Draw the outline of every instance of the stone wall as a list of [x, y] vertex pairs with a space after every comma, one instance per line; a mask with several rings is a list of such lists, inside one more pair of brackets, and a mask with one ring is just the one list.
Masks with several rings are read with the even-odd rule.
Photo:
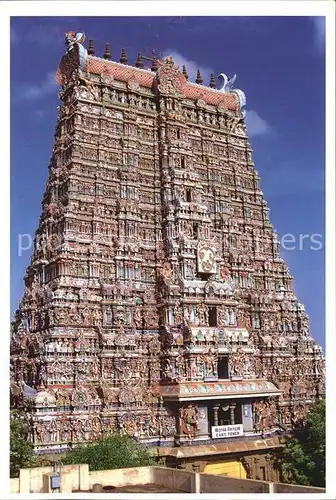
[[269, 493], [269, 483], [261, 481], [254, 480], [233, 478], [224, 476], [218, 476], [207, 474], [200, 474], [200, 493]]
[[118, 487], [128, 485], [147, 484], [152, 481], [151, 476], [151, 467], [143, 467], [139, 468], [131, 468], [108, 470], [90, 471], [89, 476], [90, 490], [93, 485], [98, 483], [103, 486], [111, 486]]
[[274, 493], [324, 493], [326, 489], [322, 488], [306, 486], [296, 485], [281, 483], [273, 483], [273, 489]]
[[10, 494], [15, 494], [20, 493], [20, 482], [19, 478], [11, 478], [10, 481]]
[[[19, 478], [15, 478], [11, 479], [11, 491], [18, 493], [44, 493], [43, 488], [43, 476], [53, 473], [53, 466], [47, 466], [45, 467], [30, 468], [24, 469], [20, 469], [20, 473]], [[67, 477], [68, 481], [67, 482], [69, 488], [77, 490], [85, 486], [86, 477], [88, 477], [89, 473], [88, 464], [82, 464], [80, 465], [66, 465], [62, 467], [62, 475]], [[71, 481], [68, 480], [70, 476]]]
[[170, 489], [185, 492], [198, 493], [197, 488], [197, 484], [198, 475], [194, 472], [169, 468], [161, 467], [152, 467], [152, 481], [154, 484], [163, 485]]
[[[103, 487], [110, 486], [117, 488], [122, 486], [155, 484], [173, 490], [189, 493], [317, 493], [323, 493], [325, 489], [254, 480], [233, 478], [224, 476], [213, 475], [163, 467], [147, 467], [94, 471], [90, 472], [87, 464], [64, 466], [61, 472], [61, 493], [71, 493], [78, 490], [84, 492], [92, 489], [94, 484], [99, 484]], [[19, 478], [10, 479], [10, 493], [47, 493], [51, 492], [47, 477], [52, 474], [52, 466], [30, 469], [21, 469]]]

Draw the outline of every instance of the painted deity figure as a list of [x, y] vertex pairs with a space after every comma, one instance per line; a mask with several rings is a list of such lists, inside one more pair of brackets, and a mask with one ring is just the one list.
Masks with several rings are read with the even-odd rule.
[[230, 311], [229, 321], [230, 325], [236, 326], [237, 321], [236, 319], [236, 315], [235, 311], [231, 310]]
[[208, 324], [208, 312], [207, 307], [203, 304], [199, 304], [197, 307], [197, 316], [199, 320], [199, 324], [203, 326]]
[[166, 359], [164, 362], [163, 374], [164, 378], [171, 379], [173, 375], [173, 369], [171, 363], [169, 359]]
[[245, 370], [246, 364], [246, 356], [244, 352], [240, 349], [231, 357], [230, 362], [230, 375], [233, 376], [243, 376]]
[[180, 424], [181, 432], [187, 435], [188, 439], [194, 439], [197, 431], [199, 430], [198, 419], [198, 408], [190, 404], [185, 408], [180, 408]]
[[275, 424], [276, 418], [276, 408], [274, 402], [270, 401], [256, 401], [253, 406], [254, 408], [255, 420], [255, 424], [258, 429], [262, 432], [272, 428]]
[[162, 277], [165, 283], [170, 283], [172, 279], [173, 275], [173, 271], [171, 266], [169, 262], [165, 262], [163, 265], [161, 272]]
[[69, 440], [70, 438], [71, 426], [69, 421], [68, 420], [64, 420], [62, 423], [62, 425], [60, 435], [61, 441], [63, 441], [64, 442]]
[[183, 356], [179, 355], [178, 355], [175, 361], [175, 367], [176, 371], [175, 372], [178, 379], [182, 379], [184, 376], [184, 361]]
[[190, 363], [190, 377], [193, 381], [193, 379], [197, 379], [197, 367], [196, 360], [194, 359], [192, 359]]
[[205, 376], [214, 376], [215, 374], [215, 359], [214, 355], [210, 350], [204, 357], [204, 364], [205, 372]]
[[174, 310], [175, 324], [178, 325], [182, 323], [183, 321], [183, 313], [181, 307], [178, 305], [177, 304], [174, 308]]

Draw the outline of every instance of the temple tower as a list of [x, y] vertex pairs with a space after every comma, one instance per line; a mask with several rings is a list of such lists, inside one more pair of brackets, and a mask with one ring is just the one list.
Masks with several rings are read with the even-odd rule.
[[[293, 292], [291, 275], [281, 256], [253, 160], [244, 119], [245, 96], [224, 73], [220, 75], [221, 85], [217, 90], [213, 76], [209, 87], [203, 86], [200, 73], [195, 84], [188, 81], [187, 68], [179, 69], [171, 58], [152, 61], [152, 68], [144, 67], [147, 59], [139, 53], [135, 67], [129, 66], [125, 50], [119, 62], [111, 61], [110, 45], [102, 58], [96, 57], [92, 41], [88, 53], [84, 47], [84, 34], [71, 32], [66, 35], [66, 49], [57, 73], [61, 99], [49, 172], [33, 254], [25, 276], [25, 292], [12, 325], [12, 405], [31, 404], [31, 438], [38, 453], [64, 451], [68, 444], [94, 440], [106, 432], [127, 432], [151, 446], [165, 447], [168, 462], [173, 463], [174, 448], [226, 442], [227, 438], [243, 439], [278, 434], [302, 425], [311, 402], [324, 395], [324, 361], [320, 349], [310, 335], [307, 314]], [[255, 470], [251, 456], [244, 457], [246, 469]]]

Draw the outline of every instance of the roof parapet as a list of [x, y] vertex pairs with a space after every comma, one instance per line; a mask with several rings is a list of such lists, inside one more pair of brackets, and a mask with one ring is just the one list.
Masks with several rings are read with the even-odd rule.
[[[85, 40], [85, 33], [70, 31], [65, 34], [66, 54], [63, 58], [58, 71], [57, 78], [58, 83], [62, 85], [62, 72], [61, 65], [66, 66], [66, 62], [64, 57], [70, 56], [74, 65], [76, 57], [74, 52], [78, 53], [79, 60], [78, 65], [81, 70], [85, 72], [90, 72], [94, 74], [111, 74], [112, 78], [116, 72], [116, 77], [129, 81], [132, 77], [136, 79], [137, 72], [142, 72], [146, 71], [148, 78], [140, 77], [141, 82], [146, 81], [145, 86], [151, 86], [156, 78], [156, 74], [164, 63], [167, 58], [162, 61], [155, 56], [151, 58], [145, 57], [139, 52], [134, 66], [128, 65], [128, 57], [125, 48], [121, 49], [120, 63], [111, 60], [111, 51], [109, 42], [106, 44], [104, 53], [102, 58], [95, 56], [95, 51], [93, 39], [89, 39], [88, 50], [86, 50], [83, 44]], [[204, 85], [202, 75], [198, 68], [195, 83], [187, 82], [189, 78], [185, 64], [181, 70], [173, 63], [175, 70], [178, 70], [185, 83], [183, 86], [184, 93], [190, 97], [196, 99], [200, 99], [211, 104], [218, 104], [223, 103], [224, 107], [234, 110], [241, 109], [246, 105], [246, 98], [245, 94], [242, 90], [233, 88], [236, 78], [236, 74], [231, 78], [222, 72], [218, 77], [221, 86], [217, 89], [214, 75], [211, 74], [209, 86]], [[145, 68], [145, 61], [152, 61], [151, 68]], [[119, 65], [123, 65], [126, 69], [123, 73], [117, 69]], [[152, 72], [153, 76], [149, 78], [148, 71]], [[218, 94], [224, 94], [222, 100]], [[185, 92], [189, 86], [191, 91]], [[127, 72], [126, 68], [133, 69]], [[245, 111], [241, 112], [245, 117]], [[200, 88], [197, 92], [195, 87]], [[217, 97], [212, 94], [217, 93]]]

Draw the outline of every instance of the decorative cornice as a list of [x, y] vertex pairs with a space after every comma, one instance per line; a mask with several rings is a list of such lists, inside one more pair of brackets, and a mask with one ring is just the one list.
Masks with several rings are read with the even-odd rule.
[[[154, 71], [133, 66], [90, 55], [82, 44], [85, 38], [84, 33], [69, 32], [65, 34], [65, 41], [67, 52], [62, 58], [56, 76], [57, 81], [61, 86], [70, 78], [74, 70], [78, 69], [90, 75], [99, 75], [104, 77], [129, 83], [130, 80], [135, 80], [139, 86], [152, 89], [158, 81], [159, 75], [164, 67], [166, 76], [170, 71], [173, 77], [179, 81], [179, 92], [175, 95], [197, 101], [201, 99], [207, 104], [221, 107], [225, 109], [237, 112], [242, 107], [243, 103], [242, 91], [225, 91], [207, 87], [196, 83], [188, 82], [182, 70], [176, 66], [171, 58], [167, 58], [161, 61], [157, 61], [158, 70]], [[160, 92], [160, 84], [157, 90]]]
[[[157, 72], [153, 72], [148, 69], [144, 69], [131, 66], [93, 56], [88, 56], [87, 67], [87, 72], [90, 74], [105, 75], [124, 82], [128, 82], [131, 78], [135, 78], [139, 85], [148, 88], [152, 88], [157, 77]], [[184, 97], [197, 101], [201, 98], [206, 104], [215, 105], [222, 105], [223, 107], [232, 111], [237, 111], [239, 108], [239, 101], [234, 93], [223, 92], [217, 89], [208, 88], [208, 87], [187, 81], [181, 70], [179, 70], [183, 84], [181, 87], [181, 91]], [[159, 72], [163, 65], [163, 61], [159, 61]]]

